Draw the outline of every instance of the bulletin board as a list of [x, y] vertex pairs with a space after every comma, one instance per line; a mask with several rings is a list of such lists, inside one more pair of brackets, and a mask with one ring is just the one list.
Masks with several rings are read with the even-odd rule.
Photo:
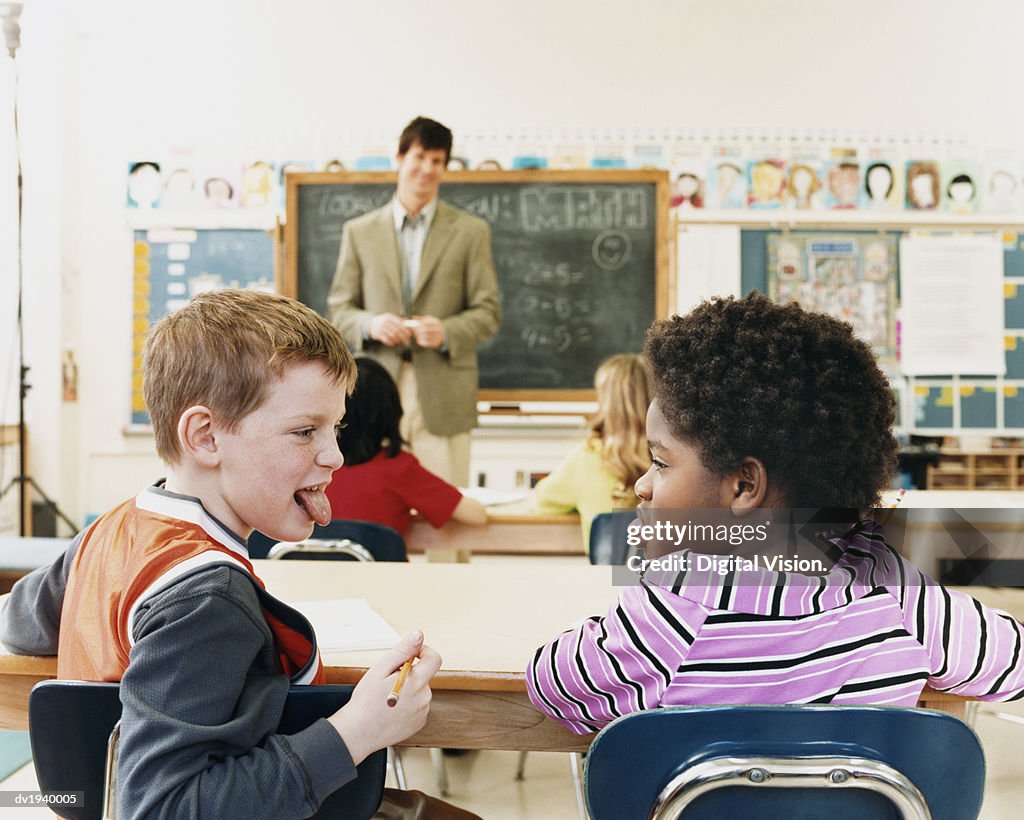
[[769, 297], [780, 302], [796, 302], [806, 309], [834, 316], [850, 323], [859, 336], [869, 344], [880, 359], [896, 360], [896, 329], [898, 242], [894, 235], [875, 234], [859, 235], [815, 232], [777, 233], [767, 235], [767, 288]]
[[175, 311], [200, 292], [229, 287], [275, 292], [273, 238], [267, 231], [250, 229], [154, 229], [134, 231], [134, 268], [132, 390], [131, 423], [145, 425], [150, 423], [142, 392], [142, 351], [149, 328], [162, 317]]
[[[1006, 372], [1003, 376], [940, 373], [910, 378], [902, 376], [894, 356], [895, 346], [880, 345], [870, 334], [861, 334], [872, 344], [893, 385], [899, 405], [898, 429], [933, 435], [973, 432], [994, 435], [1024, 435], [1024, 233], [1003, 232], [1004, 284], [1004, 349]], [[857, 262], [842, 271], [839, 280], [844, 288], [863, 281], [867, 247], [882, 240], [888, 248], [896, 248], [904, 230], [794, 231], [751, 229], [741, 231], [741, 285], [743, 294], [755, 289], [777, 298], [814, 289], [814, 256], [808, 246], [818, 242], [821, 258], [828, 258], [828, 247]], [[836, 284], [823, 281], [808, 308], [822, 302], [821, 308], [850, 321], [858, 318], [842, 312], [848, 300], [835, 298], [830, 311], [827, 303]], [[898, 253], [892, 253], [888, 285], [892, 307], [898, 304], [900, 291]], [[899, 334], [894, 313], [891, 322], [892, 333]], [[822, 273], [832, 275], [829, 265]]]

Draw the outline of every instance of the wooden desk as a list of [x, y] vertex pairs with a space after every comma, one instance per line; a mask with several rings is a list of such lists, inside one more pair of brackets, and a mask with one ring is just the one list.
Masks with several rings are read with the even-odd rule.
[[527, 501], [488, 509], [489, 523], [483, 526], [470, 526], [451, 521], [439, 529], [433, 529], [425, 519], [414, 517], [406, 538], [407, 548], [412, 553], [428, 552], [432, 550], [462, 550], [479, 554], [530, 555], [583, 555], [579, 515], [542, 515], [531, 511]]
[[[363, 597], [402, 634], [421, 627], [428, 643], [440, 652], [445, 663], [431, 685], [434, 692], [430, 717], [425, 729], [405, 742], [410, 746], [573, 751], [586, 750], [591, 738], [577, 736], [534, 710], [526, 695], [524, 669], [537, 647], [584, 616], [604, 612], [618, 593], [611, 583], [610, 567], [547, 565], [531, 561], [467, 564], [317, 562], [314, 573], [306, 561], [255, 561], [256, 569], [272, 593], [287, 601]], [[0, 728], [26, 729], [27, 696], [36, 681], [56, 675], [56, 659], [0, 655]], [[329, 683], [355, 683], [381, 652], [324, 653]]]
[[[603, 613], [617, 595], [608, 567], [548, 565], [538, 574], [536, 562], [460, 564], [374, 564], [319, 562], [313, 574], [305, 562], [256, 561], [257, 570], [272, 592], [286, 601], [317, 600], [335, 597], [363, 597], [401, 633], [422, 627], [428, 643], [439, 651], [445, 661], [433, 684], [434, 700], [426, 728], [405, 742], [409, 746], [580, 751], [588, 747], [591, 736], [578, 737], [533, 709], [526, 696], [524, 667], [537, 647], [586, 615]], [[0, 655], [0, 729], [26, 729], [28, 692], [38, 680], [56, 675], [56, 659]], [[324, 654], [329, 682], [355, 683], [380, 652], [351, 652]], [[973, 588], [968, 591], [985, 603], [1024, 617], [1024, 590]], [[919, 705], [965, 715], [967, 699], [926, 690]]]

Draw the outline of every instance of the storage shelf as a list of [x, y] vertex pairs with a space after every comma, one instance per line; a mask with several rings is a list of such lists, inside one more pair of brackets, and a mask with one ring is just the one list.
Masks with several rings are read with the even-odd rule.
[[940, 451], [940, 462], [936, 465], [929, 465], [927, 469], [927, 490], [1011, 490], [1024, 489], [1024, 450], [1010, 448], [994, 451], [968, 451], [945, 448]]

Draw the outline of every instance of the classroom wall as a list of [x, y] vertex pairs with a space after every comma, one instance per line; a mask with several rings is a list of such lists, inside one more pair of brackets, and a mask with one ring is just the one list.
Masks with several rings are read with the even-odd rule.
[[[239, 157], [323, 155], [347, 133], [395, 134], [413, 114], [428, 113], [459, 129], [534, 125], [685, 126], [766, 126], [962, 133], [983, 144], [1017, 144], [1024, 135], [1024, 110], [1014, 104], [1018, 31], [1024, 30], [1024, 7], [995, 0], [935, 4], [926, 0], [872, 0], [808, 3], [798, 0], [592, 0], [586, 4], [532, 0], [512, 2], [377, 0], [372, 2], [229, 0], [91, 0], [31, 0], [23, 16], [22, 84], [26, 201], [27, 350], [34, 377], [29, 402], [33, 474], [75, 519], [105, 508], [160, 471], [148, 436], [124, 436], [129, 411], [131, 319], [131, 235], [124, 212], [124, 179], [129, 161], [178, 149]], [[0, 397], [11, 353], [11, 149], [6, 111], [0, 111]], [[60, 401], [61, 351], [73, 348], [79, 363], [79, 401], [75, 406]], [[0, 108], [9, 106], [10, 70], [5, 62]], [[16, 398], [0, 405], [0, 418], [16, 418]]]

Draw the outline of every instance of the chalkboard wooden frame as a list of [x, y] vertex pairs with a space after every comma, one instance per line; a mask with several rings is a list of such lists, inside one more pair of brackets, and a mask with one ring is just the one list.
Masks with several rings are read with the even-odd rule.
[[[654, 223], [654, 294], [655, 318], [666, 318], [669, 307], [670, 256], [669, 210], [670, 200], [670, 183], [667, 171], [651, 170], [589, 169], [573, 170], [533, 170], [520, 171], [460, 171], [447, 173], [444, 183], [459, 184], [572, 184], [576, 185], [627, 184], [652, 186], [655, 206]], [[310, 186], [395, 184], [398, 176], [393, 172], [299, 172], [286, 175], [286, 222], [284, 226], [284, 265], [278, 288], [281, 293], [300, 300], [299, 255], [300, 220], [299, 197], [301, 188]], [[497, 402], [545, 401], [594, 401], [594, 389], [510, 389], [486, 388], [478, 391], [478, 400]], [[440, 196], [445, 199], [445, 188], [443, 183]]]

